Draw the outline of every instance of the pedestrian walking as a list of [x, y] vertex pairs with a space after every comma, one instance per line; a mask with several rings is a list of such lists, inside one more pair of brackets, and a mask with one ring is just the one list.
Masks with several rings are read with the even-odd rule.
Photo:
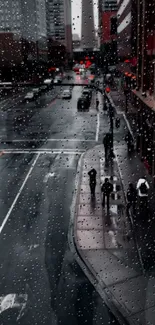
[[129, 212], [129, 210], [132, 206], [133, 212], [135, 214], [136, 207], [137, 197], [137, 191], [133, 184], [134, 183], [129, 183], [129, 186], [127, 190], [127, 212]]
[[110, 147], [110, 136], [108, 132], [104, 137], [103, 139], [103, 143], [105, 152], [105, 160], [107, 160], [108, 155]]
[[113, 189], [113, 185], [110, 183], [108, 178], [105, 178], [105, 180], [103, 184], [102, 185], [101, 190], [103, 194], [103, 199], [102, 204], [104, 208], [105, 206], [105, 198], [106, 200], [107, 206], [107, 210], [109, 210], [109, 206], [110, 194], [112, 193]]
[[130, 132], [128, 130], [128, 132], [125, 137], [125, 140], [127, 144], [128, 152], [132, 152], [134, 149], [134, 145], [133, 138]]
[[99, 103], [99, 99], [97, 97], [96, 99], [96, 109], [98, 109]]
[[92, 169], [88, 172], [89, 178], [89, 182], [91, 194], [94, 198], [95, 196], [96, 181], [96, 179], [97, 172], [94, 168]]
[[110, 133], [106, 133], [105, 137], [103, 138], [103, 142], [105, 153], [105, 158], [106, 162], [109, 156], [109, 158], [114, 158], [114, 155], [112, 145], [112, 135]]
[[148, 183], [145, 177], [143, 177], [138, 180], [136, 188], [137, 188], [138, 194], [139, 202], [141, 209], [145, 209], [145, 211], [148, 207], [148, 192], [149, 188], [150, 188]]

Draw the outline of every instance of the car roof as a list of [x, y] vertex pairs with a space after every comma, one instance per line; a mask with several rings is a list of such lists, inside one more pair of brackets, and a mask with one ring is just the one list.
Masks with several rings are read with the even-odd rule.
[[81, 96], [78, 101], [87, 101], [86, 97], [85, 96]]
[[62, 92], [71, 92], [69, 91], [71, 90], [67, 89]]
[[83, 92], [86, 91], [84, 92], [89, 92], [91, 91], [87, 88], [85, 88], [84, 87]]

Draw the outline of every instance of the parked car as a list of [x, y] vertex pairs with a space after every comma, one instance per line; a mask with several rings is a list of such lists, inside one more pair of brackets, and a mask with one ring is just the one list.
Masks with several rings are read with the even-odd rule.
[[83, 96], [79, 98], [77, 104], [77, 110], [80, 111], [89, 111], [89, 103], [86, 97], [84, 96]]
[[48, 89], [52, 88], [53, 84], [53, 79], [49, 78], [44, 80], [44, 85], [46, 85]]
[[82, 92], [82, 96], [85, 96], [87, 99], [89, 103], [89, 106], [91, 101], [92, 95], [91, 89], [90, 91], [88, 88], [84, 88]]
[[62, 83], [62, 77], [60, 76], [56, 76], [54, 80], [54, 84], [58, 84]]
[[48, 88], [48, 86], [46, 84], [41, 86], [40, 85], [40, 89], [41, 93], [45, 92]]
[[41, 92], [39, 87], [35, 87], [37, 88], [33, 88], [32, 91], [34, 93], [35, 97], [38, 97], [41, 93]]
[[63, 99], [71, 99], [72, 95], [71, 90], [69, 89], [65, 90], [64, 89], [62, 96]]
[[26, 95], [25, 94], [24, 101], [26, 101], [26, 102], [35, 100], [35, 96], [33, 91], [29, 91]]
[[82, 93], [82, 94], [86, 95], [84, 94], [88, 94], [91, 99], [92, 97], [92, 90], [90, 88], [84, 87]]

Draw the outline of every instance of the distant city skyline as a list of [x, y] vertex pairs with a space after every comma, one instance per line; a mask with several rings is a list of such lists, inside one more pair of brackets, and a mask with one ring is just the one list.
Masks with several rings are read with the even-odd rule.
[[[72, 33], [77, 34], [81, 37], [81, 10], [82, 0], [72, 0]], [[99, 28], [98, 27], [98, 0], [93, 0], [94, 4], [94, 15], [95, 29]]]

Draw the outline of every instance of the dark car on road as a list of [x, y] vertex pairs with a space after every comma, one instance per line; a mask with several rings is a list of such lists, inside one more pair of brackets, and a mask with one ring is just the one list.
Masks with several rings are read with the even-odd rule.
[[88, 99], [89, 103], [90, 104], [92, 96], [92, 91], [88, 88], [84, 88], [82, 92], [82, 96], [84, 96]]
[[89, 111], [89, 102], [87, 98], [85, 97], [87, 96], [82, 96], [78, 99], [77, 106], [77, 110], [80, 111]]
[[41, 86], [40, 85], [40, 89], [41, 93], [43, 93], [47, 91], [48, 90], [48, 86], [46, 84]]

